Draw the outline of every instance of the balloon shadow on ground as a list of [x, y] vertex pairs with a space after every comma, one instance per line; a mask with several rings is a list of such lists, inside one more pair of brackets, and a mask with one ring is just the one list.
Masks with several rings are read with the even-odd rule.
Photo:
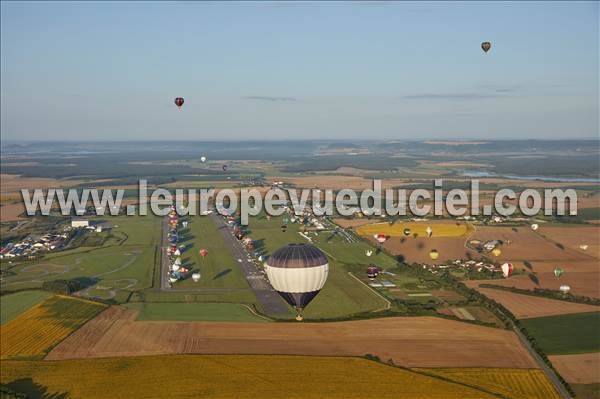
[[216, 274], [213, 278], [213, 280], [215, 280], [223, 277], [230, 273], [233, 270], [229, 268], [228, 268]]
[[[51, 393], [48, 391], [48, 387], [42, 385], [35, 382], [30, 378], [22, 378], [24, 379], [19, 379], [5, 385], [9, 389], [14, 391], [20, 394], [24, 394], [28, 398], [60, 399], [67, 399], [71, 396], [66, 392], [57, 392]], [[22, 396], [13, 396], [17, 398]], [[6, 396], [9, 397], [14, 397], [12, 396]], [[4, 398], [4, 395], [1, 396]]]
[[538, 277], [534, 274], [529, 274], [529, 277], [530, 279], [534, 284], [539, 286], [539, 281]]

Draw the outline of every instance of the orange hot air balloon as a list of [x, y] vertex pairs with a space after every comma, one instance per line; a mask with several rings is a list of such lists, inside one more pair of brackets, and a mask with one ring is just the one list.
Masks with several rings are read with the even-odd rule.
[[203, 257], [201, 258], [205, 258], [207, 256], [208, 252], [209, 251], [203, 248], [199, 252], [199, 254]]

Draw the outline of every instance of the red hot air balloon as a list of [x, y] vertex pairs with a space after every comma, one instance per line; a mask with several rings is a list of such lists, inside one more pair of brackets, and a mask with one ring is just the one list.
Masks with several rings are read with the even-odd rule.
[[378, 267], [374, 266], [369, 266], [367, 269], [367, 276], [370, 280], [374, 280], [378, 275], [379, 274], [379, 270]]
[[201, 249], [199, 252], [199, 254], [203, 257], [201, 258], [205, 258], [207, 256], [208, 252], [206, 249]]
[[514, 268], [513, 264], [511, 263], [505, 263], [501, 265], [501, 269], [504, 277], [507, 278], [511, 276], [513, 272]]
[[382, 244], [387, 240], [387, 236], [383, 234], [376, 234], [374, 237], [378, 242]]
[[181, 108], [184, 103], [184, 98], [180, 97], [176, 97], [174, 101], [175, 105], [181, 110]]

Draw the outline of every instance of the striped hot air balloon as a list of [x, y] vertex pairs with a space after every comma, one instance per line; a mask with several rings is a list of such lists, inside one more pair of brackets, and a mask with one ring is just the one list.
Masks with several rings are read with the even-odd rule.
[[268, 278], [271, 284], [281, 297], [295, 309], [297, 313], [296, 320], [302, 321], [302, 310], [313, 300], [323, 287], [327, 278], [329, 267], [327, 258], [321, 250], [311, 244], [290, 244], [275, 251], [268, 259], [264, 266]]

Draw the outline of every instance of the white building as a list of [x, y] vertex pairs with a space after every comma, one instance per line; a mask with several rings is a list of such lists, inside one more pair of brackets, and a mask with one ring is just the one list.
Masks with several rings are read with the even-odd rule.
[[88, 228], [89, 226], [89, 220], [75, 219], [74, 218], [71, 222], [71, 227], [74, 228]]

